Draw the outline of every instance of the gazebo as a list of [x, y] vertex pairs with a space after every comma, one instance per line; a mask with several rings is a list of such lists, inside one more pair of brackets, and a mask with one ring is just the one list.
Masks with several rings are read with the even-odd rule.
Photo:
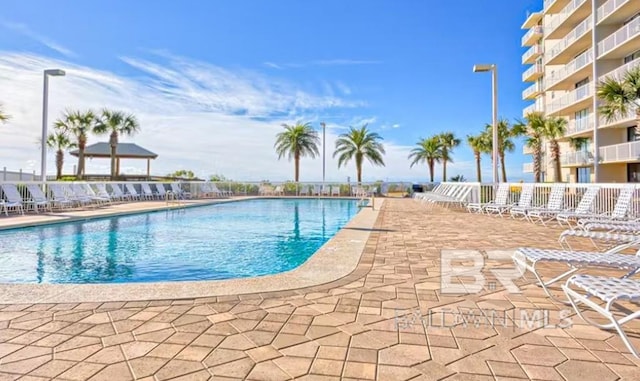
[[[150, 177], [150, 161], [157, 158], [158, 155], [148, 150], [133, 143], [118, 143], [116, 150], [116, 174], [119, 175], [120, 169], [120, 159], [147, 159], [147, 177]], [[105, 158], [110, 159], [111, 155], [111, 145], [107, 142], [100, 142], [85, 147], [84, 154], [85, 159], [88, 158]], [[73, 156], [78, 157], [79, 153], [77, 149], [69, 152]]]

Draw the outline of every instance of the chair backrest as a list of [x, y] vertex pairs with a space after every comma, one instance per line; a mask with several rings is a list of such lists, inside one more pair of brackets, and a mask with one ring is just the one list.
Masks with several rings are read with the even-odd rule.
[[153, 193], [148, 183], [141, 183], [141, 187], [142, 191], [145, 195], [152, 195]]
[[520, 198], [518, 202], [518, 206], [521, 207], [528, 207], [532, 204], [534, 185], [532, 184], [523, 184], [521, 193]]
[[95, 185], [96, 187], [98, 196], [105, 197], [110, 197], [109, 193], [108, 193], [106, 188], [106, 184], [102, 183], [96, 183]]
[[600, 187], [596, 186], [590, 186], [584, 194], [575, 210], [575, 214], [586, 214], [590, 212], [592, 208], [594, 200], [598, 194]]
[[611, 217], [615, 219], [622, 219], [626, 217], [629, 211], [632, 197], [635, 192], [635, 186], [624, 186], [620, 191], [616, 203], [612, 212]]
[[137, 196], [138, 194], [134, 186], [130, 183], [126, 183], [125, 186], [128, 192], [132, 195]]
[[494, 203], [497, 205], [506, 205], [508, 201], [510, 186], [508, 183], [500, 183], [496, 192], [496, 197], [495, 195]]
[[173, 192], [177, 194], [179, 194], [183, 193], [182, 189], [180, 188], [178, 184], [174, 183], [171, 183], [170, 185]]
[[331, 189], [331, 194], [335, 195], [339, 195], [340, 193], [340, 187], [338, 186], [332, 186]]
[[87, 196], [87, 192], [85, 188], [80, 184], [75, 183], [77, 184], [71, 184], [71, 189], [74, 194], [78, 196]]
[[166, 189], [165, 189], [163, 184], [161, 183], [155, 183], [155, 186], [159, 195], [164, 196], [166, 193]]
[[472, 189], [472, 187], [468, 186], [463, 186], [465, 187], [461, 187], [461, 191], [457, 194], [455, 198], [456, 200], [461, 202], [466, 201]]
[[68, 198], [65, 190], [62, 185], [58, 184], [51, 184], [50, 183], [49, 188], [52, 192], [55, 198], [60, 199], [66, 199]]
[[90, 184], [86, 183], [83, 183], [82, 186], [84, 189], [86, 194], [87, 194], [90, 196], [96, 196], [96, 193]]
[[46, 201], [47, 201], [47, 197], [46, 196], [40, 187], [36, 184], [27, 184], [27, 189], [31, 195], [32, 199], [37, 202]]
[[111, 186], [113, 193], [116, 197], [120, 197], [124, 196], [124, 193], [119, 184], [116, 184], [112, 183]]
[[564, 204], [565, 188], [565, 184], [554, 184], [552, 187], [547, 205], [547, 209], [552, 210], [561, 210]]
[[15, 184], [4, 184], [1, 186], [3, 190], [8, 201], [12, 203], [22, 203], [23, 200]]

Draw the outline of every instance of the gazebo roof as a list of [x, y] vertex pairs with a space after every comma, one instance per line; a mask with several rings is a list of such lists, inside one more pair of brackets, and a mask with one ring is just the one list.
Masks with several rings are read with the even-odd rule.
[[[155, 159], [158, 155], [148, 150], [133, 143], [118, 143], [116, 150], [116, 157], [119, 158], [142, 159]], [[84, 156], [88, 158], [109, 158], [111, 154], [111, 147], [109, 143], [105, 142], [99, 142], [85, 147]], [[73, 156], [78, 156], [78, 149], [69, 152]]]

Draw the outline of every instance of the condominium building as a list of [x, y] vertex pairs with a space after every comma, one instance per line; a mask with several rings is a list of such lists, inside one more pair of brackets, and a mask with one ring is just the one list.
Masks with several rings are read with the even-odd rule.
[[[544, 0], [543, 10], [529, 15], [522, 27], [526, 31], [521, 44], [528, 49], [522, 56], [522, 63], [528, 65], [522, 77], [523, 81], [531, 84], [522, 92], [523, 99], [533, 101], [523, 112], [523, 116], [534, 111], [541, 112], [548, 116], [560, 116], [568, 121], [566, 134], [561, 140], [561, 180], [573, 182], [594, 182], [597, 170], [597, 182], [640, 182], [640, 127], [635, 129], [635, 112], [631, 109], [629, 114], [612, 120], [606, 120], [598, 111], [599, 99], [594, 95], [599, 82], [609, 76], [620, 77], [630, 68], [640, 65], [640, 0]], [[542, 165], [543, 179], [550, 180], [554, 178], [554, 167], [547, 145], [544, 149]], [[530, 174], [533, 170], [532, 163], [525, 163], [523, 171]], [[585, 139], [571, 140], [578, 137], [587, 138], [586, 143], [576, 149], [576, 142], [585, 143]], [[530, 150], [525, 147], [524, 154], [532, 154]]]

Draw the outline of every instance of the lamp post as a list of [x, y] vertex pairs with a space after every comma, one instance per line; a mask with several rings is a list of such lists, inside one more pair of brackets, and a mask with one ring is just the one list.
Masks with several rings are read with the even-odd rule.
[[46, 147], [47, 133], [48, 101], [48, 76], [65, 76], [65, 71], [58, 69], [48, 69], [44, 71], [43, 101], [42, 129], [41, 157], [41, 181], [46, 183]]
[[323, 139], [322, 144], [323, 148], [323, 152], [322, 159], [323, 157], [322, 174], [322, 178], [323, 188], [324, 190], [325, 176], [325, 166], [326, 146], [326, 126], [325, 122], [321, 122], [320, 124], [322, 127]]
[[479, 65], [474, 65], [473, 70], [475, 72], [492, 72], [492, 144], [493, 174], [493, 183], [499, 183], [498, 166], [498, 146], [499, 142], [498, 135], [498, 123], [497, 100], [497, 65], [493, 64], [483, 64]]

